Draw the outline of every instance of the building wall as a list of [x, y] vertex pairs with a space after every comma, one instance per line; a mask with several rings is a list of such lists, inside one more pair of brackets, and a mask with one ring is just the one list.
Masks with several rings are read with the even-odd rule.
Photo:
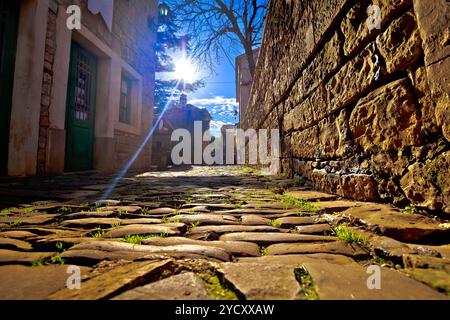
[[[110, 32], [99, 14], [95, 15], [88, 11], [87, 0], [23, 0], [21, 7], [13, 100], [11, 119], [11, 131], [8, 172], [11, 175], [57, 174], [64, 173], [66, 129], [65, 121], [67, 89], [71, 43], [76, 42], [94, 54], [98, 60], [94, 154], [93, 168], [103, 172], [109, 172], [120, 169], [133, 155], [149, 130], [152, 123], [154, 84], [154, 55], [152, 43], [155, 39], [155, 31], [148, 27], [148, 16], [156, 20], [157, 10], [156, 1], [138, 0], [115, 0], [113, 26]], [[118, 122], [121, 76], [123, 72], [133, 79], [133, 108], [130, 125]], [[72, 31], [67, 28], [66, 21], [69, 16], [66, 12], [67, 5], [78, 4], [82, 10], [82, 29]], [[144, 169], [150, 167], [151, 157], [151, 148], [149, 143], [134, 164], [134, 169]]]
[[[250, 72], [249, 67], [248, 61], [245, 54], [236, 57], [236, 99], [238, 103], [239, 107], [239, 111], [240, 119], [246, 112], [251, 90], [252, 82], [252, 77]], [[254, 51], [255, 61], [258, 61], [259, 49]]]
[[[311, 179], [318, 188], [352, 199], [382, 201], [403, 205], [410, 203], [425, 208], [450, 212], [450, 181], [447, 176], [450, 171], [450, 78], [450, 46], [448, 29], [450, 18], [450, 6], [447, 0], [337, 0], [295, 1], [271, 1], [264, 38], [248, 108], [242, 124], [244, 128], [281, 128], [282, 167], [285, 174], [301, 174]], [[369, 5], [378, 5], [381, 10], [381, 29], [369, 30], [366, 11]]]

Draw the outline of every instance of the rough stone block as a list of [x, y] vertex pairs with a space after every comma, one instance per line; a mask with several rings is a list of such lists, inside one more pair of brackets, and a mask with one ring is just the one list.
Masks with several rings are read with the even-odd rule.
[[412, 0], [365, 0], [361, 1], [358, 1], [351, 9], [341, 24], [341, 29], [345, 37], [344, 50], [346, 56], [354, 56], [381, 32], [377, 29], [369, 30], [367, 22], [369, 17], [367, 12], [369, 5], [375, 5], [379, 6], [381, 15], [381, 30], [385, 28], [386, 24], [397, 14], [405, 10], [412, 5]]
[[341, 44], [337, 33], [336, 32], [329, 42], [326, 43], [324, 47], [313, 60], [303, 72], [302, 76], [303, 84], [302, 88], [303, 90], [303, 96], [307, 95], [315, 89], [316, 89], [321, 82], [328, 76], [337, 70], [341, 66], [342, 62], [342, 58], [340, 54], [340, 50]]
[[314, 126], [299, 132], [294, 132], [291, 136], [291, 150], [293, 156], [299, 158], [314, 159], [318, 153], [318, 148], [319, 142], [318, 138], [319, 134], [319, 126]]
[[413, 203], [419, 206], [437, 210], [443, 210], [448, 213], [450, 213], [450, 181], [448, 178], [448, 174], [450, 171], [450, 152], [445, 152], [434, 159], [424, 164], [422, 163], [415, 163], [408, 168], [408, 172], [401, 180], [400, 184], [407, 198]]
[[[449, 26], [450, 16], [450, 3], [446, 0], [435, 0], [431, 1], [427, 0], [414, 0], [414, 9], [419, 27], [420, 33], [423, 40], [423, 46], [425, 54], [425, 62], [428, 67], [438, 61], [450, 56], [450, 30]], [[450, 90], [450, 89], [447, 85], [447, 90]]]
[[436, 114], [436, 103], [433, 99], [428, 82], [427, 72], [425, 67], [420, 67], [415, 71], [414, 78], [414, 85], [417, 97], [419, 102], [422, 122], [422, 131], [425, 136], [438, 133], [438, 128]]
[[420, 129], [419, 113], [415, 105], [414, 98], [408, 79], [403, 79], [391, 83], [374, 91], [359, 101], [352, 113], [350, 119], [350, 126], [354, 140], [361, 146], [366, 153], [376, 152], [377, 150], [390, 151], [398, 151], [406, 146], [419, 145], [421, 141], [419, 133]]
[[387, 29], [384, 33], [377, 37], [376, 43], [386, 63], [387, 71], [390, 73], [404, 71], [418, 63], [422, 55], [422, 51], [421, 40], [414, 14], [408, 12], [400, 18], [394, 21]]
[[362, 53], [342, 67], [336, 75], [331, 78], [329, 82], [325, 86], [325, 90], [328, 95], [328, 113], [330, 114], [357, 101], [360, 96], [370, 89], [374, 84], [382, 75], [383, 71], [380, 62], [380, 57], [376, 54], [375, 45], [373, 42], [372, 44], [365, 48]]

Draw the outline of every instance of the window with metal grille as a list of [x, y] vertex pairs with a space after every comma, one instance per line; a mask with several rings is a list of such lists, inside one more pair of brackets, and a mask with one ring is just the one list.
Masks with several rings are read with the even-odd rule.
[[131, 101], [132, 81], [126, 77], [122, 77], [121, 85], [120, 104], [119, 117], [119, 121], [123, 123], [130, 124], [131, 108]]

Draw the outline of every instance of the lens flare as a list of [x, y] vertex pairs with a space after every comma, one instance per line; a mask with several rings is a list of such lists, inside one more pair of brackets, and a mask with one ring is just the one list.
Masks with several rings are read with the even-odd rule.
[[158, 126], [163, 116], [172, 100], [180, 81], [178, 81], [171, 91], [171, 95], [158, 118], [153, 125], [143, 142], [137, 150], [133, 156], [120, 172], [116, 178], [113, 181], [111, 185], [105, 192], [99, 200], [104, 200], [108, 198], [111, 193], [126, 174], [137, 158], [140, 154], [147, 143], [151, 137], [153, 133]]

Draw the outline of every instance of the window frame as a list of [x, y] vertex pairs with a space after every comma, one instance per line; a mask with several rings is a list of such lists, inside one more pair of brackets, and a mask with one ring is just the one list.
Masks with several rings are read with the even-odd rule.
[[[120, 65], [120, 69], [118, 70], [115, 82], [115, 96], [116, 96], [114, 129], [126, 133], [136, 135], [141, 135], [142, 108], [143, 80], [141, 75], [125, 62], [123, 60]], [[121, 122], [121, 112], [122, 80], [127, 78], [130, 86], [128, 94], [130, 100], [129, 123]]]
[[[124, 124], [131, 125], [131, 119], [133, 104], [132, 98], [133, 90], [133, 82], [126, 74], [122, 73], [121, 80], [120, 92], [119, 107], [119, 122]], [[126, 85], [126, 94], [125, 101], [122, 100], [124, 93], [124, 82]], [[125, 102], [125, 107], [123, 104]]]

